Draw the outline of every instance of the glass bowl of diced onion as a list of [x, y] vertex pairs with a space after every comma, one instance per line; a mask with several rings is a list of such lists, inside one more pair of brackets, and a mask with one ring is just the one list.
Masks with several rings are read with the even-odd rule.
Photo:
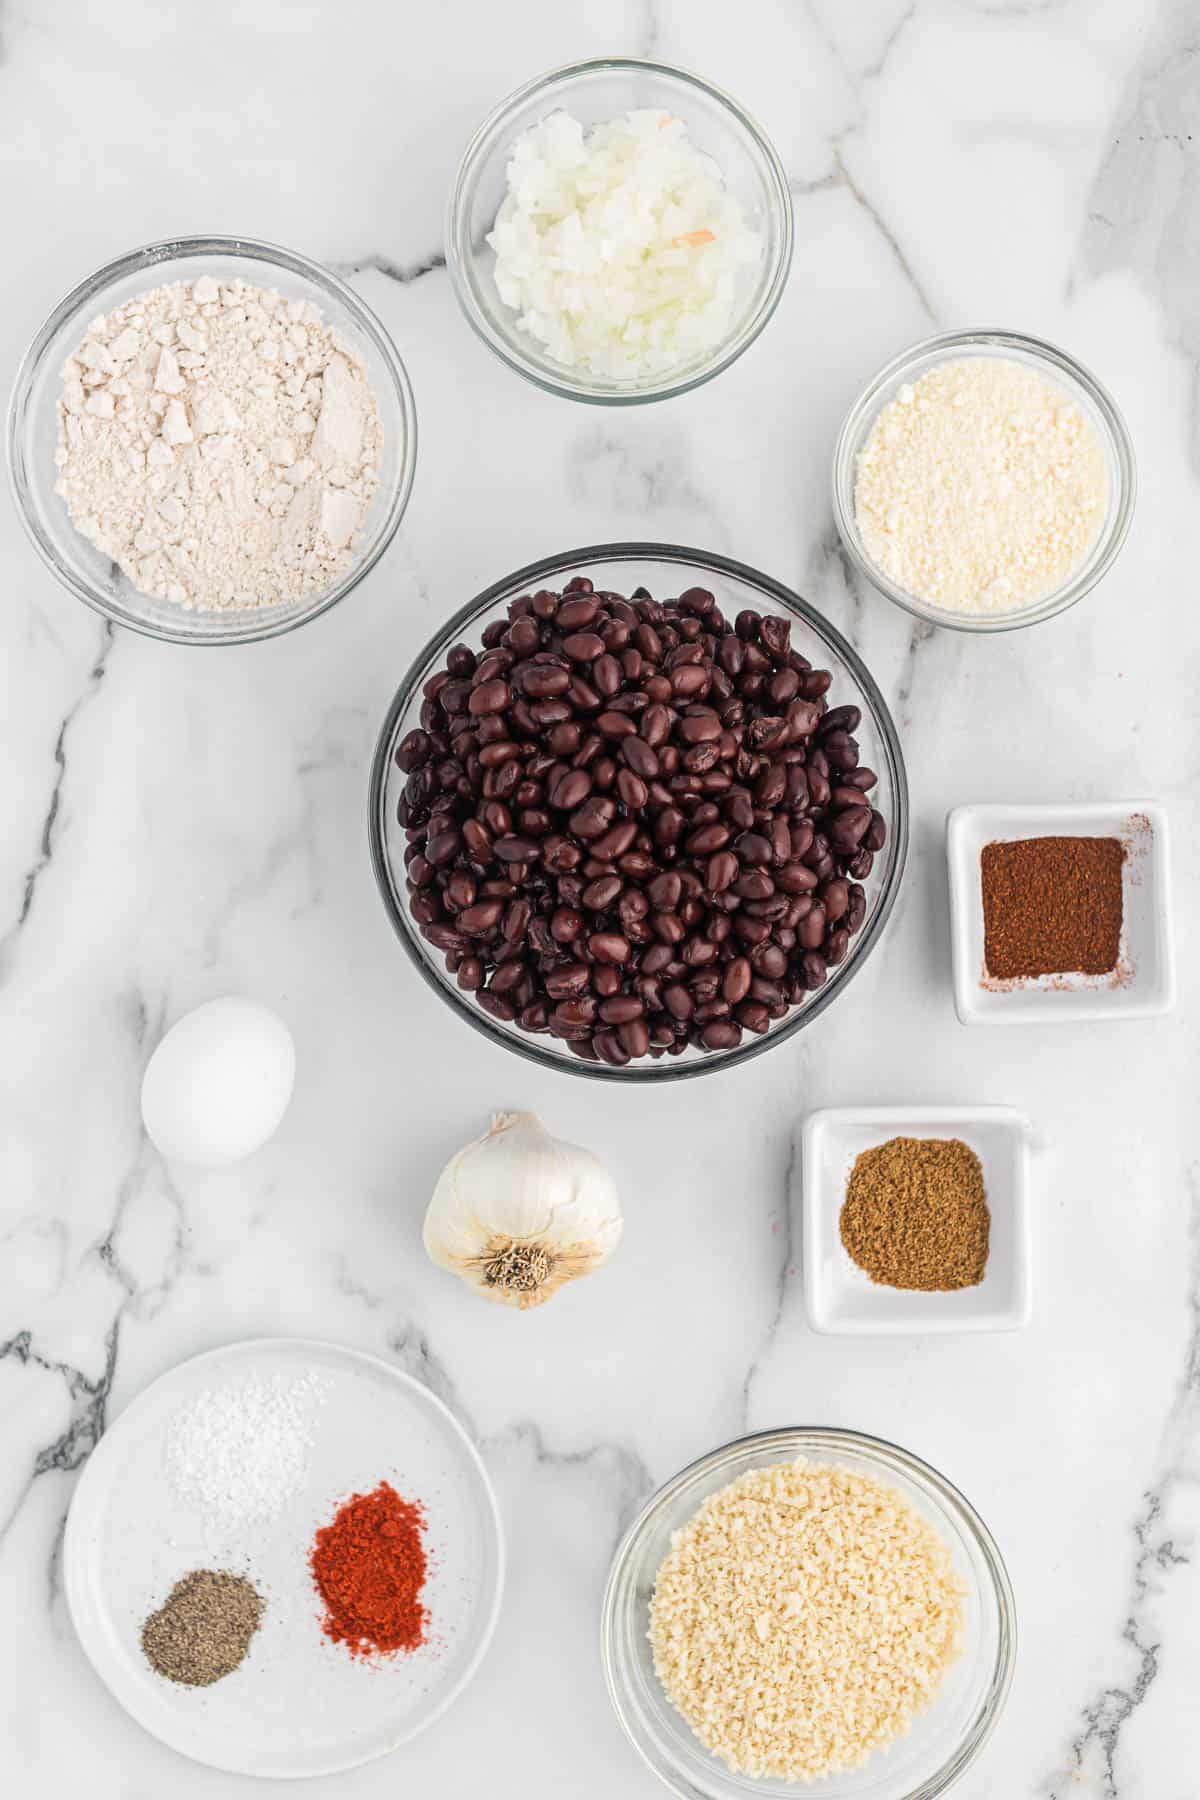
[[[738, 103], [715, 86], [682, 70], [634, 58], [600, 58], [564, 67], [533, 80], [504, 100], [480, 126], [465, 151], [451, 195], [447, 228], [447, 262], [456, 294], [471, 327], [506, 364], [545, 390], [571, 398], [603, 404], [638, 404], [686, 392], [719, 374], [751, 345], [776, 309], [788, 275], [792, 251], [792, 210], [786, 173], [768, 137]], [[579, 122], [585, 133], [630, 114], [686, 132], [687, 142], [717, 166], [726, 194], [740, 207], [743, 224], [760, 241], [757, 257], [725, 261], [720, 231], [702, 245], [704, 264], [696, 279], [727, 299], [706, 312], [702, 323], [672, 332], [665, 346], [658, 317], [647, 314], [630, 318], [622, 328], [638, 349], [628, 370], [613, 370], [613, 359], [563, 361], [528, 315], [503, 299], [496, 280], [497, 254], [489, 240], [506, 193], [514, 148], [526, 134], [560, 112]]]

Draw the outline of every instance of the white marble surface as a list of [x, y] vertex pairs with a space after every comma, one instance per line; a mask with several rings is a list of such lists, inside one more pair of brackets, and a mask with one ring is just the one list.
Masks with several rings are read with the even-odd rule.
[[[1022, 1650], [1010, 1705], [962, 1800], [1193, 1800], [1200, 1637], [1200, 1209], [1189, 1120], [1197, 1073], [1194, 945], [1182, 931], [1180, 1008], [1165, 1020], [1033, 1032], [964, 1031], [951, 1009], [942, 821], [958, 801], [1152, 795], [1172, 809], [1179, 923], [1196, 908], [1200, 331], [1200, 70], [1193, 0], [746, 1], [736, 10], [669, 0], [543, 0], [422, 10], [352, 0], [177, 8], [139, 0], [8, 0], [0, 9], [0, 195], [9, 251], [0, 301], [0, 364], [9, 371], [43, 313], [76, 278], [120, 250], [158, 235], [215, 228], [276, 238], [346, 270], [395, 335], [415, 384], [423, 440], [415, 495], [400, 538], [375, 574], [333, 615], [284, 641], [238, 652], [194, 654], [112, 634], [52, 582], [0, 506], [0, 1618], [0, 1787], [45, 1800], [82, 1789], [123, 1800], [266, 1792], [179, 1761], [121, 1715], [82, 1659], [63, 1607], [58, 1546], [75, 1476], [107, 1419], [177, 1358], [248, 1333], [315, 1333], [385, 1353], [444, 1395], [476, 1435], [501, 1492], [511, 1546], [511, 1583], [496, 1646], [469, 1695], [418, 1744], [313, 1794], [602, 1800], [658, 1793], [609, 1715], [595, 1648], [598, 1599], [615, 1538], [642, 1496], [683, 1461], [749, 1426], [835, 1421], [900, 1439], [946, 1471], [979, 1504], [1007, 1556], [1019, 1599]], [[523, 560], [574, 544], [637, 536], [709, 545], [791, 580], [854, 637], [901, 721], [914, 803], [914, 854], [888, 941], [843, 1002], [801, 1039], [740, 1071], [650, 1096], [536, 1071], [465, 1031], [412, 975], [377, 901], [365, 852], [365, 777], [377, 723], [411, 656], [446, 611]], [[601, 50], [649, 51], [722, 80], [772, 131], [793, 180], [796, 264], [780, 313], [745, 361], [688, 400], [614, 415], [544, 398], [491, 359], [457, 315], [438, 253], [445, 190], [465, 135], [498, 96], [543, 67]], [[1063, 342], [1112, 384], [1138, 443], [1142, 499], [1129, 546], [1100, 592], [1054, 624], [989, 640], [918, 630], [881, 600], [848, 587], [826, 500], [831, 443], [843, 408], [878, 362], [932, 328], [976, 323], [1027, 328]], [[879, 1343], [813, 1336], [803, 1315], [789, 1169], [793, 1130], [807, 1107], [910, 1100], [1014, 1103], [1037, 1121], [1035, 1322], [1020, 1335]], [[610, 1158], [627, 1199], [627, 1240], [609, 1271], [527, 1318], [487, 1308], [423, 1260], [418, 1225], [437, 1167], [501, 1103], [530, 1105]], [[279, 1006], [299, 1040], [298, 1098], [275, 1144], [228, 1174], [167, 1173], [138, 1130], [139, 1072], [164, 1025], [200, 998], [241, 990]]]

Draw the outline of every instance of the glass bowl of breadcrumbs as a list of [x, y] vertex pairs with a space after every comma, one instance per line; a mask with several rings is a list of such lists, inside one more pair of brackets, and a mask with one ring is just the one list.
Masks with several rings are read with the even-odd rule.
[[979, 1754], [998, 1720], [1010, 1686], [1015, 1658], [1015, 1605], [1004, 1563], [988, 1529], [962, 1494], [933, 1468], [899, 1446], [852, 1431], [809, 1426], [742, 1437], [689, 1465], [657, 1492], [631, 1526], [614, 1558], [603, 1605], [602, 1652], [610, 1698], [626, 1733], [648, 1767], [683, 1800], [790, 1796], [814, 1781], [823, 1800], [931, 1800], [949, 1789]]
[[1003, 631], [1049, 620], [1082, 599], [1112, 567], [1128, 535], [1136, 499], [1136, 461], [1130, 433], [1114, 398], [1096, 376], [1062, 348], [1032, 336], [996, 329], [973, 329], [930, 337], [894, 358], [873, 377], [845, 417], [833, 455], [832, 488], [834, 518], [849, 561], [867, 583], [923, 622], [971, 632]]

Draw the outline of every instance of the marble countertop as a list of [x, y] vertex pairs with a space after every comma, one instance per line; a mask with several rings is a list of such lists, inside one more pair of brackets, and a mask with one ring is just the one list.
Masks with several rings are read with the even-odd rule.
[[[63, 1604], [59, 1547], [75, 1477], [106, 1424], [155, 1374], [207, 1346], [260, 1332], [320, 1335], [384, 1354], [444, 1397], [476, 1437], [502, 1497], [512, 1569], [498, 1638], [475, 1684], [443, 1721], [393, 1758], [309, 1789], [315, 1795], [653, 1800], [657, 1792], [610, 1714], [596, 1654], [598, 1600], [616, 1537], [648, 1491], [688, 1459], [750, 1427], [836, 1422], [900, 1440], [959, 1483], [994, 1528], [1018, 1593], [1021, 1641], [1015, 1687], [996, 1736], [957, 1791], [966, 1800], [1193, 1800], [1200, 1640], [1200, 1201], [1188, 1107], [1198, 1077], [1194, 946], [1180, 930], [1180, 1005], [1158, 1020], [1032, 1031], [964, 1030], [952, 1008], [943, 831], [947, 809], [967, 800], [1159, 798], [1171, 809], [1179, 926], [1196, 911], [1199, 627], [1190, 610], [1200, 543], [1197, 284], [1200, 264], [1200, 61], [1189, 0], [749, 0], [737, 11], [657, 0], [527, 0], [521, 8], [409, 9], [360, 0], [175, 8], [140, 0], [8, 0], [0, 9], [0, 191], [10, 251], [0, 304], [0, 366], [8, 372], [50, 305], [81, 275], [136, 242], [215, 227], [287, 242], [345, 273], [394, 333], [415, 386], [422, 441], [415, 493], [399, 539], [367, 582], [327, 618], [277, 643], [203, 656], [114, 633], [53, 584], [0, 504], [0, 1614], [0, 1767], [13, 1791], [47, 1800], [78, 1790], [130, 1800], [268, 1791], [182, 1762], [122, 1715], [82, 1658]], [[505, 571], [556, 549], [624, 537], [698, 543], [792, 582], [849, 634], [882, 685], [902, 730], [914, 806], [913, 854], [888, 938], [844, 1001], [791, 1044], [733, 1073], [647, 1095], [536, 1070], [463, 1030], [400, 955], [373, 886], [365, 845], [365, 775], [379, 720], [414, 652], [448, 612]], [[445, 191], [468, 131], [500, 95], [542, 68], [604, 50], [653, 54], [715, 76], [765, 122], [788, 168], [796, 206], [796, 263], [779, 314], [739, 365], [687, 399], [615, 415], [542, 396], [476, 342], [454, 305], [439, 248]], [[1035, 630], [982, 639], [923, 628], [849, 580], [828, 510], [829, 452], [843, 410], [877, 364], [930, 330], [984, 323], [1057, 339], [1103, 377], [1127, 414], [1141, 464], [1139, 513], [1120, 564], [1079, 608]], [[1035, 1120], [1035, 1318], [1024, 1333], [959, 1339], [818, 1337], [806, 1326], [799, 1274], [793, 1134], [808, 1108], [899, 1102], [1008, 1102]], [[626, 1199], [627, 1237], [611, 1268], [528, 1317], [487, 1308], [424, 1260], [419, 1223], [438, 1168], [496, 1106], [520, 1104], [607, 1156]], [[269, 1149], [225, 1174], [166, 1169], [139, 1130], [139, 1074], [162, 1028], [196, 1001], [235, 990], [279, 1007], [299, 1044], [297, 1101]]]

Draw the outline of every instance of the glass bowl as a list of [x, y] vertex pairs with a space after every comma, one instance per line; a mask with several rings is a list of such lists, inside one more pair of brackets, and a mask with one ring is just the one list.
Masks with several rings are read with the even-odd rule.
[[[200, 236], [163, 241], [131, 251], [84, 280], [61, 301], [37, 333], [18, 370], [8, 415], [8, 460], [13, 493], [28, 534], [46, 565], [72, 593], [114, 622], [163, 641], [203, 645], [244, 643], [277, 636], [323, 613], [349, 592], [377, 561], [400, 524], [411, 490], [416, 458], [416, 422], [412, 393], [404, 366], [381, 323], [349, 287], [319, 265], [292, 251], [242, 237]], [[327, 588], [290, 603], [245, 609], [195, 610], [141, 593], [114, 563], [76, 529], [56, 488], [55, 457], [61, 365], [79, 345], [91, 320], [152, 287], [207, 276], [237, 278], [311, 303], [363, 353], [377, 400], [384, 438], [379, 480], [348, 572]]]
[[[682, 70], [635, 58], [599, 58], [563, 67], [536, 78], [504, 100], [480, 126], [463, 156], [451, 195], [447, 225], [447, 261], [455, 291], [467, 319], [481, 338], [511, 367], [550, 393], [603, 404], [634, 404], [667, 398], [703, 384], [733, 362], [754, 340], [776, 308], [786, 281], [792, 256], [792, 206], [786, 173], [769, 139], [737, 102], [710, 83]], [[740, 315], [725, 343], [665, 373], [625, 381], [565, 368], [545, 355], [532, 337], [518, 329], [517, 313], [502, 303], [493, 278], [494, 254], [486, 242], [506, 191], [506, 172], [513, 144], [521, 134], [561, 107], [589, 126], [642, 107], [668, 110], [683, 120], [694, 143], [718, 162], [729, 190], [741, 200], [746, 219], [763, 237], [763, 254], [756, 271], [748, 271]]]
[[[880, 937], [896, 898], [908, 848], [909, 804], [901, 747], [884, 699], [858, 654], [825, 618], [781, 583], [725, 557], [676, 546], [631, 543], [589, 547], [546, 558], [502, 579], [467, 604], [445, 624], [417, 657], [389, 708], [376, 749], [370, 783], [369, 833], [372, 859], [382, 898], [398, 937], [426, 983], [473, 1028], [508, 1049], [546, 1067], [594, 1079], [639, 1082], [685, 1079], [721, 1070], [765, 1052], [813, 1022], [844, 991]], [[674, 597], [695, 584], [711, 589], [727, 619], [746, 608], [785, 614], [793, 620], [792, 646], [831, 671], [830, 704], [855, 704], [863, 715], [857, 733], [862, 759], [880, 778], [871, 798], [887, 824], [887, 839], [866, 882], [867, 913], [843, 963], [832, 969], [826, 984], [764, 1033], [724, 1052], [689, 1049], [677, 1056], [639, 1059], [621, 1067], [583, 1061], [553, 1036], [531, 1034], [482, 1012], [448, 972], [442, 957], [424, 938], [410, 912], [405, 875], [406, 830], [397, 823], [397, 805], [407, 779], [394, 760], [399, 742], [418, 725], [425, 681], [439, 669], [449, 648], [461, 640], [478, 649], [481, 631], [518, 596], [545, 587], [561, 588], [573, 575], [588, 575], [595, 587], [627, 593], [642, 584], [659, 600]]]
[[[945, 333], [925, 340], [893, 359], [871, 380], [844, 420], [834, 452], [832, 484], [834, 520], [851, 561], [869, 583], [911, 614], [938, 625], [976, 632], [1003, 631], [1040, 622], [1067, 609], [1084, 596], [1112, 565], [1128, 534], [1136, 496], [1136, 463], [1128, 429], [1111, 395], [1088, 370], [1058, 347], [1030, 336], [988, 329]], [[857, 527], [854, 494], [857, 460], [878, 415], [904, 384], [913, 384], [936, 365], [955, 359], [981, 356], [1019, 362], [1068, 392], [1098, 434], [1104, 453], [1108, 476], [1108, 505], [1103, 525], [1083, 561], [1060, 587], [1023, 607], [1004, 612], [975, 615], [936, 606], [899, 586], [873, 561]]]
[[[945, 1792], [975, 1759], [997, 1723], [1011, 1683], [1016, 1649], [1015, 1602], [1005, 1567], [990, 1532], [963, 1496], [938, 1472], [901, 1447], [854, 1431], [812, 1427], [781, 1429], [744, 1437], [714, 1451], [682, 1470], [652, 1497], [626, 1534], [614, 1558], [602, 1607], [601, 1651], [609, 1693], [620, 1722], [645, 1764], [677, 1795], [687, 1800], [728, 1800], [736, 1795], [776, 1800], [811, 1792], [826, 1800], [928, 1800]], [[859, 1769], [826, 1776], [809, 1788], [797, 1782], [735, 1774], [707, 1751], [666, 1697], [656, 1674], [648, 1635], [650, 1603], [657, 1574], [675, 1532], [685, 1526], [708, 1496], [750, 1470], [793, 1460], [801, 1455], [816, 1463], [835, 1463], [891, 1483], [934, 1526], [949, 1548], [966, 1586], [963, 1650], [948, 1670], [935, 1703], [915, 1720], [910, 1734], [875, 1754]]]

